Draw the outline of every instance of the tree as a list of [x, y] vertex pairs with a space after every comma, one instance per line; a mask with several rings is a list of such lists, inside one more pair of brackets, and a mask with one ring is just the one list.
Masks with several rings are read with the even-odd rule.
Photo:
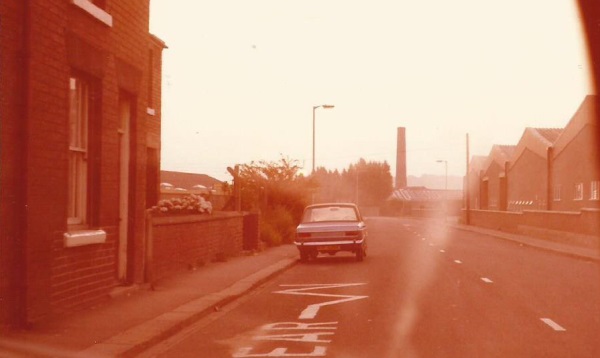
[[316, 186], [313, 179], [302, 176], [299, 172], [301, 168], [297, 161], [282, 157], [278, 162], [271, 162], [262, 160], [257, 162], [253, 161], [248, 164], [240, 165], [239, 176], [242, 199], [242, 210], [261, 212], [261, 236], [268, 244], [276, 245], [282, 242], [290, 242], [293, 238], [295, 226], [299, 223], [304, 207], [310, 202], [310, 194]]
[[344, 169], [341, 173], [337, 171], [328, 171], [323, 168], [319, 168], [314, 175], [319, 184], [318, 194], [316, 196], [318, 201], [323, 202], [327, 201], [334, 202], [354, 202], [363, 206], [379, 206], [387, 199], [392, 192], [393, 188], [392, 177], [390, 173], [390, 168], [387, 162], [368, 162], [361, 158], [357, 163], [350, 165], [348, 169]]

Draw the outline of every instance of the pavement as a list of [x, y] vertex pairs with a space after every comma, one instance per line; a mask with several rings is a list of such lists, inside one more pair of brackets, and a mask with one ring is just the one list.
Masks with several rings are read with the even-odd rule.
[[[91, 309], [36, 323], [27, 330], [10, 332], [0, 337], [0, 357], [132, 357], [197, 321], [252, 290], [298, 262], [297, 249], [292, 245], [283, 245], [252, 254], [248, 254], [230, 258], [224, 262], [212, 263], [195, 270], [177, 274], [149, 285], [122, 288], [106, 303]], [[600, 261], [600, 248], [584, 248], [517, 235], [447, 222], [448, 226], [454, 229], [472, 231], [515, 242], [521, 245], [531, 246], [584, 259]]]

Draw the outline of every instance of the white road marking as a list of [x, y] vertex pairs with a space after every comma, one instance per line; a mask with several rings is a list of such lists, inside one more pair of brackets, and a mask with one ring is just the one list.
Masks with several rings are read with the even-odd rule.
[[454, 262], [458, 264], [462, 264], [462, 261], [458, 260], [454, 260]]
[[441, 249], [440, 252], [441, 253], [445, 253], [445, 250]]
[[255, 340], [280, 341], [305, 342], [316, 343], [329, 343], [332, 341], [328, 339], [321, 339], [320, 336], [330, 336], [334, 335], [334, 332], [314, 332], [310, 333], [289, 334], [256, 336], [252, 338]]
[[262, 327], [263, 330], [336, 330], [338, 322], [336, 321], [334, 322], [308, 323], [300, 322], [282, 322], [267, 324]]
[[429, 243], [430, 248], [431, 247], [434, 247], [436, 245], [432, 243]]
[[253, 357], [322, 357], [326, 356], [326, 347], [320, 346], [316, 346], [312, 352], [306, 353], [287, 353], [287, 348], [276, 348], [272, 351], [267, 353], [255, 354], [251, 353], [253, 347], [246, 347], [239, 349], [239, 351], [232, 356], [236, 358]]
[[273, 293], [296, 295], [298, 295], [341, 298], [337, 300], [328, 301], [307, 306], [300, 314], [299, 319], [311, 319], [315, 318], [318, 312], [321, 307], [341, 303], [367, 298], [369, 296], [342, 295], [319, 293], [305, 292], [308, 291], [326, 289], [364, 285], [366, 283], [351, 283], [349, 284], [308, 284], [286, 285], [280, 285], [283, 287], [296, 287], [296, 288], [275, 292]]
[[493, 281], [488, 278], [483, 277], [480, 279], [486, 283], [493, 283]]
[[542, 321], [556, 331], [566, 331], [566, 329], [555, 322], [552, 319], [548, 318], [541, 318], [541, 322]]

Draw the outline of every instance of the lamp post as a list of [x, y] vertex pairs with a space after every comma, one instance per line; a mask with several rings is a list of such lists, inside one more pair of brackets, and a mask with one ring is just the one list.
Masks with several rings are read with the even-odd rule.
[[312, 170], [311, 174], [314, 174], [315, 170], [315, 119], [316, 109], [319, 108], [330, 109], [334, 108], [334, 105], [322, 104], [324, 105], [313, 106], [313, 120], [312, 125], [313, 123], [312, 130]]
[[447, 160], [436, 160], [437, 163], [444, 163], [445, 165], [445, 189], [447, 192], [448, 188], [448, 164]]

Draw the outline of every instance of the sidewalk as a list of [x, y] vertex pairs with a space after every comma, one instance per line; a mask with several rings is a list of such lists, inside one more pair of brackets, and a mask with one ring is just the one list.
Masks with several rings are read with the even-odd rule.
[[0, 357], [104, 357], [133, 356], [150, 346], [175, 333], [201, 317], [215, 310], [263, 283], [276, 274], [294, 265], [298, 258], [297, 249], [292, 245], [285, 245], [265, 250], [255, 255], [234, 257], [225, 262], [212, 263], [197, 270], [184, 273], [157, 282], [152, 289], [145, 287], [130, 288], [101, 306], [56, 320], [39, 322], [32, 330], [11, 333], [0, 338]]
[[520, 235], [483, 228], [455, 223], [448, 223], [448, 226], [461, 230], [475, 232], [518, 243], [522, 245], [533, 247], [584, 259], [600, 261], [600, 246], [596, 248], [589, 248], [566, 244], [557, 242]]

